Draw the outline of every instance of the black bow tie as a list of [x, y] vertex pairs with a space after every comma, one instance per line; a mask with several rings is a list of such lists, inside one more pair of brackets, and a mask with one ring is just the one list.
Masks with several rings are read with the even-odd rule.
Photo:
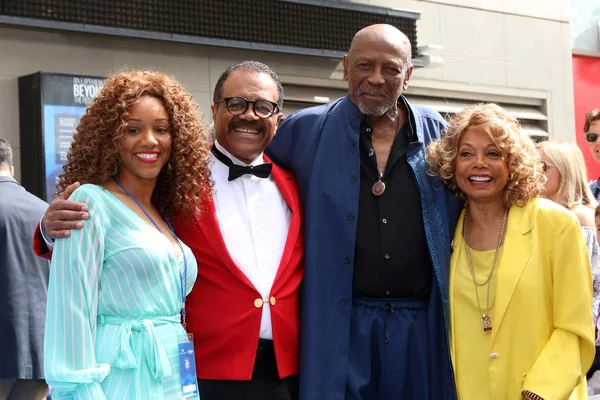
[[255, 166], [243, 166], [235, 164], [230, 160], [227, 156], [217, 149], [216, 145], [213, 145], [211, 149], [213, 153], [218, 160], [224, 164], [229, 167], [229, 172], [228, 181], [232, 181], [240, 177], [245, 174], [249, 174], [254, 175], [260, 178], [268, 178], [271, 172], [272, 168], [272, 163], [266, 163]]

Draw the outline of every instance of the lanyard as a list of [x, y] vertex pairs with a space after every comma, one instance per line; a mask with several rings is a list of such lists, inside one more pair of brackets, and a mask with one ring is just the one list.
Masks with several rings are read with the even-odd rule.
[[[171, 225], [167, 218], [165, 220], [169, 230], [172, 236], [175, 238], [178, 245], [182, 252], [184, 263], [184, 272], [182, 275], [180, 271], [181, 290], [181, 294], [182, 308], [181, 312], [182, 316], [182, 325], [185, 330], [186, 328], [186, 312], [185, 303], [186, 299], [187, 277], [187, 261], [185, 253], [180, 241], [175, 234]], [[161, 230], [153, 219], [146, 210], [136, 198], [117, 180], [116, 176], [111, 177], [115, 182], [139, 207], [149, 219], [153, 224], [156, 228], [162, 234]]]

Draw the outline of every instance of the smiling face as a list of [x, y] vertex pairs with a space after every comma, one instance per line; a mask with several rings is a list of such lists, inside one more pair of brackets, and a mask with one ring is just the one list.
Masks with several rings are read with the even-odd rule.
[[503, 195], [508, 182], [509, 172], [505, 156], [485, 131], [469, 128], [464, 133], [461, 138], [455, 163], [455, 174], [457, 185], [466, 196], [470, 202], [484, 204], [497, 203], [503, 203]]
[[561, 175], [558, 169], [552, 159], [542, 150], [539, 151], [541, 159], [545, 164], [546, 171], [544, 172], [547, 179], [544, 192], [544, 197], [556, 202], [558, 198], [558, 194], [561, 181]]
[[[259, 117], [254, 113], [252, 104], [249, 104], [245, 113], [237, 116], [232, 115], [227, 109], [225, 102], [221, 102], [211, 107], [215, 131], [217, 140], [227, 151], [240, 160], [246, 163], [251, 163], [265, 150], [275, 134], [277, 125], [282, 117], [281, 113], [275, 113], [271, 117], [263, 119]], [[237, 70], [232, 73], [223, 84], [222, 91], [222, 98], [235, 97], [243, 97], [250, 101], [265, 100], [277, 103], [277, 85], [273, 78], [265, 73]]]
[[127, 124], [124, 129], [119, 156], [119, 178], [124, 181], [128, 179], [155, 181], [164, 165], [168, 162], [171, 153], [172, 139], [170, 129], [169, 116], [161, 100], [151, 96], [141, 96], [129, 109], [130, 114], [126, 119]]
[[[593, 157], [596, 162], [600, 163], [600, 139], [599, 139], [592, 143], [587, 142], [590, 148], [590, 151]], [[590, 132], [597, 132], [599, 136], [600, 134], [600, 120], [595, 120], [590, 123], [589, 133]]]

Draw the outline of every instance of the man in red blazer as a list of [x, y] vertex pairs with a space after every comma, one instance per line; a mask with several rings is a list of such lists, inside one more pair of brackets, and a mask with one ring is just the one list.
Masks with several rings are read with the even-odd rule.
[[[198, 263], [198, 278], [186, 302], [188, 331], [194, 334], [198, 382], [202, 400], [290, 400], [298, 398], [299, 351], [298, 346], [299, 318], [299, 287], [303, 274], [303, 227], [297, 186], [291, 174], [272, 164], [263, 153], [273, 137], [282, 114], [283, 89], [276, 74], [267, 65], [253, 61], [232, 64], [220, 77], [215, 88], [212, 109], [216, 140], [211, 150], [212, 165], [213, 196], [203, 204], [204, 213], [194, 221], [174, 220], [175, 233], [193, 250]], [[82, 217], [88, 217], [84, 205], [56, 198], [43, 220], [49, 236], [58, 237], [66, 235]], [[39, 254], [46, 250], [38, 229], [34, 246]], [[62, 193], [65, 198], [74, 188]]]

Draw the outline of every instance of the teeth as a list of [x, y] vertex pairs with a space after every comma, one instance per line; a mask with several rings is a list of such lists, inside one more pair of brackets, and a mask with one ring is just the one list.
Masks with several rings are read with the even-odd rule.
[[157, 158], [158, 156], [158, 154], [154, 153], [140, 153], [136, 154], [137, 157], [147, 159]]
[[246, 133], [254, 134], [259, 132], [256, 130], [245, 128], [236, 128], [235, 130], [239, 132]]
[[491, 181], [491, 178], [487, 177], [470, 177], [469, 180], [479, 182], [486, 182]]

